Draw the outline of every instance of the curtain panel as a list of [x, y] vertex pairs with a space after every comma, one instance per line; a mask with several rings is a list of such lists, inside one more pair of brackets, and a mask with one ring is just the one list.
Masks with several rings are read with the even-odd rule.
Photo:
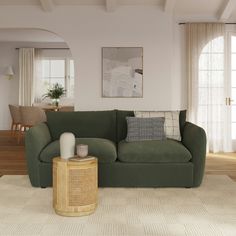
[[30, 106], [33, 104], [34, 98], [34, 48], [20, 48], [19, 51], [19, 105], [26, 106]]
[[187, 26], [187, 46], [188, 90], [188, 120], [199, 125], [204, 128], [207, 134], [208, 142], [208, 150], [213, 152], [228, 151], [227, 142], [228, 142], [226, 133], [225, 90], [224, 80], [225, 76], [224, 55], [225, 24], [221, 23], [189, 23]]

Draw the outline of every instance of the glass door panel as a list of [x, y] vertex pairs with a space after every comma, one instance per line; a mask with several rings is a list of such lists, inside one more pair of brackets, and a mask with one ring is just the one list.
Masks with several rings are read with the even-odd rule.
[[231, 36], [231, 64], [230, 68], [231, 72], [231, 78], [228, 86], [230, 87], [229, 89], [230, 93], [229, 96], [229, 100], [228, 104], [230, 108], [231, 118], [231, 135], [233, 143], [233, 149], [236, 150], [236, 36]]

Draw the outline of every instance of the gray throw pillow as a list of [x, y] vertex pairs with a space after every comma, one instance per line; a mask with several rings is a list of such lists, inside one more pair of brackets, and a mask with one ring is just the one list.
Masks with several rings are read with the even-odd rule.
[[166, 138], [165, 136], [164, 127], [165, 118], [163, 117], [147, 118], [127, 117], [126, 116], [127, 124], [127, 134], [126, 141], [129, 142], [137, 141], [152, 140], [162, 140]]

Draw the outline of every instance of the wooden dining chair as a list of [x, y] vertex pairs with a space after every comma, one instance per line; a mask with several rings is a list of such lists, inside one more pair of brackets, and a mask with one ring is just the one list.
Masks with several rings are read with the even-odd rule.
[[12, 136], [14, 134], [15, 136], [15, 132], [19, 130], [20, 130], [21, 126], [21, 117], [19, 107], [20, 106], [16, 105], [9, 104], [9, 108], [12, 120], [11, 127], [11, 132]]
[[40, 107], [26, 106], [21, 106], [19, 107], [21, 118], [21, 127], [18, 138], [18, 142], [20, 142], [20, 139], [24, 132], [31, 127], [43, 122], [46, 122], [46, 115], [43, 109], [39, 108]]

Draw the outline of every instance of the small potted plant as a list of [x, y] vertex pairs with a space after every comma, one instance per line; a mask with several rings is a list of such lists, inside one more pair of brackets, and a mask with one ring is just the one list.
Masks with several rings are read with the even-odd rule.
[[59, 103], [61, 96], [65, 95], [66, 91], [60, 84], [57, 83], [53, 85], [51, 89], [50, 90], [49, 88], [47, 93], [43, 95], [43, 99], [47, 98], [47, 97], [51, 99], [52, 99], [52, 103], [57, 107], [59, 106]]

